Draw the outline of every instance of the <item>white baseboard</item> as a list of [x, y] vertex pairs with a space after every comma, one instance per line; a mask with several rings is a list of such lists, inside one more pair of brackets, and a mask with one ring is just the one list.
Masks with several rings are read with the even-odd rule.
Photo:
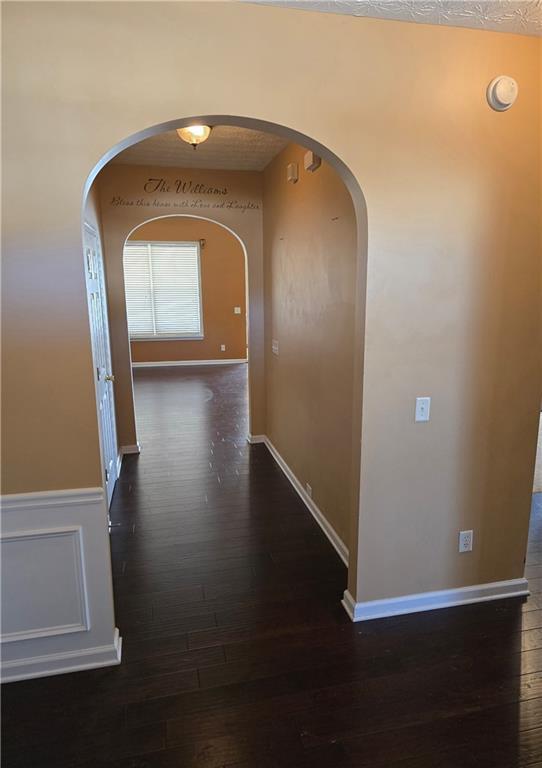
[[247, 442], [250, 444], [254, 444], [265, 443], [267, 439], [265, 435], [251, 435], [249, 434], [247, 438]]
[[356, 603], [347, 589], [344, 594], [342, 605], [353, 622], [433, 610], [450, 607], [514, 597], [525, 597], [529, 596], [528, 581], [524, 578], [502, 581], [453, 589], [407, 595], [394, 598], [376, 600]]
[[112, 643], [110, 645], [56, 653], [9, 661], [2, 663], [2, 683], [12, 682], [40, 677], [44, 677], [96, 668], [118, 665], [121, 661], [122, 639], [119, 635], [119, 630], [115, 629]]
[[138, 454], [142, 451], [139, 442], [135, 444], [127, 445], [120, 446], [120, 453], [123, 455]]
[[267, 448], [298, 494], [316, 521], [337, 552], [339, 556], [346, 566], [348, 566], [348, 549], [345, 544], [319, 508], [305, 490], [303, 486], [270, 440], [266, 435], [249, 435], [247, 439], [249, 443], [254, 444], [261, 443], [265, 444]]
[[132, 368], [162, 367], [197, 366], [220, 365], [248, 363], [247, 357], [243, 359], [223, 359], [201, 360], [187, 360], [165, 361], [136, 362], [132, 362]]
[[2, 591], [2, 681], [11, 681], [115, 664], [120, 662], [121, 642], [115, 627], [107, 507], [103, 488], [82, 488], [8, 495], [0, 498]]
[[120, 446], [117, 458], [117, 478], [119, 478], [121, 471], [123, 458], [125, 455], [129, 455], [140, 454], [141, 450], [141, 447], [139, 443], [135, 444]]

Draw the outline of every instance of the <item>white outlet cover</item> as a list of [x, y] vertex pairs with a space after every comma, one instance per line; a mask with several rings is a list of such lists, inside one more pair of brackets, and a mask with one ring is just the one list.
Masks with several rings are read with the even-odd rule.
[[226, 346], [225, 344], [221, 344], [220, 346], [220, 350], [223, 352], [226, 351]]
[[241, 314], [241, 307], [237, 306], [235, 306], [234, 309], [234, 314], [239, 315]]
[[472, 551], [473, 547], [473, 530], [459, 531], [459, 553]]

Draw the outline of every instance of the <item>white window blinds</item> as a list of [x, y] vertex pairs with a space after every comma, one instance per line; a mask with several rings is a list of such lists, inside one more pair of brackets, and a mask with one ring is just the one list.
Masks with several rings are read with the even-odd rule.
[[201, 300], [200, 251], [198, 242], [144, 242], [128, 241], [124, 248], [124, 269], [128, 324], [130, 338], [144, 339], [153, 338], [201, 338], [203, 334]]

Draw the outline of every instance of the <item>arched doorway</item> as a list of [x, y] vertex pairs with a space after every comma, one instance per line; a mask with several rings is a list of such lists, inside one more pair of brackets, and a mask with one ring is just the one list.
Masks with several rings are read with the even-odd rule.
[[[151, 250], [155, 244], [167, 244], [167, 249], [178, 243], [197, 246], [197, 287], [193, 286], [199, 295], [197, 302], [201, 331], [194, 339], [192, 333], [172, 340], [169, 335], [150, 337], [146, 335], [130, 334], [130, 359], [119, 365], [126, 375], [133, 375], [133, 368], [249, 363], [248, 354], [249, 329], [248, 256], [246, 247], [241, 237], [231, 228], [208, 217], [186, 214], [169, 214], [148, 219], [134, 227], [127, 235], [123, 246], [124, 286], [128, 292], [127, 271], [130, 267], [127, 251], [131, 244], [136, 248], [136, 260], [143, 241]], [[122, 417], [136, 424], [135, 417], [129, 410], [135, 411], [133, 402], [123, 404]], [[168, 282], [171, 278], [167, 273], [164, 277]], [[166, 252], [167, 261], [171, 258]], [[136, 434], [138, 445], [140, 440]]]
[[[258, 120], [240, 117], [208, 115], [167, 122], [142, 131], [121, 142], [104, 156], [89, 175], [84, 189], [87, 195], [98, 172], [118, 153], [141, 140], [159, 133], [196, 122], [203, 122], [214, 125], [242, 126], [259, 130], [266, 130], [282, 136], [316, 153], [332, 167], [344, 184], [350, 195], [354, 209], [357, 235], [356, 250], [355, 301], [355, 336], [351, 351], [354, 362], [354, 390], [356, 394], [352, 403], [352, 415], [349, 432], [345, 439], [349, 441], [352, 449], [352, 461], [356, 478], [350, 489], [353, 513], [347, 539], [348, 544], [343, 548], [342, 557], [349, 560], [349, 582], [353, 584], [356, 574], [356, 556], [349, 556], [350, 543], [356, 550], [357, 534], [357, 500], [359, 492], [359, 476], [362, 388], [362, 362], [364, 333], [367, 226], [365, 201], [358, 183], [346, 165], [333, 153], [314, 140], [289, 128]], [[250, 336], [249, 341], [249, 355], [253, 363], [251, 376], [251, 432], [257, 436], [263, 431], [258, 422], [258, 392], [264, 377], [263, 367], [264, 325], [262, 302], [252, 300], [249, 311]], [[259, 267], [248, 270], [250, 296], [263, 294], [263, 272], [260, 259]], [[253, 250], [243, 237], [249, 253], [257, 250], [257, 245]]]

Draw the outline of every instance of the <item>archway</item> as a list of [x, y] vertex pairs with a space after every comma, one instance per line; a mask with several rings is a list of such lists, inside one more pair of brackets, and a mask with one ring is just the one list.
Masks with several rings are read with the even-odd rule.
[[[133, 367], [182, 366], [241, 362], [250, 364], [247, 354], [250, 330], [248, 323], [249, 307], [248, 275], [249, 267], [247, 248], [241, 236], [230, 227], [209, 217], [186, 213], [152, 217], [135, 226], [128, 233], [123, 244], [124, 282], [126, 288], [126, 259], [127, 247], [132, 241], [175, 242], [193, 242], [198, 244], [199, 297], [202, 332], [196, 339], [130, 339], [130, 359], [126, 359], [123, 366], [133, 381]], [[135, 426], [135, 402], [124, 403], [123, 418], [132, 418]], [[137, 444], [141, 442], [137, 433]], [[223, 345], [223, 354], [219, 351]]]
[[[353, 510], [347, 546], [342, 554], [349, 564], [349, 586], [354, 586], [356, 577], [359, 481], [359, 473], [361, 449], [362, 374], [363, 362], [367, 248], [367, 220], [365, 200], [357, 180], [343, 161], [319, 142], [291, 128], [258, 119], [225, 115], [200, 115], [164, 122], [141, 131], [120, 142], [103, 156], [89, 174], [85, 186], [83, 205], [97, 175], [112, 158], [128, 147], [156, 134], [198, 122], [214, 125], [236, 126], [274, 133], [316, 153], [330, 165], [339, 176], [349, 193], [354, 207], [357, 236], [356, 250], [355, 307], [355, 341], [352, 353], [354, 364], [354, 397], [352, 405], [352, 429], [349, 437], [352, 448], [352, 464], [355, 469], [356, 480], [351, 489], [352, 498], [351, 509]], [[262, 307], [256, 302], [252, 302], [249, 311], [249, 324], [253, 348], [249, 354], [254, 361], [253, 376], [263, 378], [263, 322]], [[263, 279], [261, 271], [248, 269], [249, 279], [256, 283], [256, 294], [262, 290]], [[259, 434], [262, 430], [253, 418], [251, 428], [252, 433]]]

